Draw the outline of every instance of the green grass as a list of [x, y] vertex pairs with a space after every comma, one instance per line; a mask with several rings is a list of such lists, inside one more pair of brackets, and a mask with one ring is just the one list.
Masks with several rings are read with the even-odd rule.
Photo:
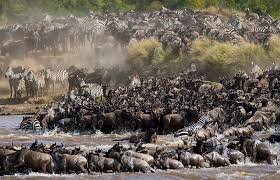
[[28, 21], [37, 16], [41, 16], [45, 13], [53, 15], [66, 15], [68, 14], [83, 15], [87, 14], [91, 10], [98, 12], [115, 12], [135, 10], [138, 11], [153, 11], [160, 10], [162, 6], [173, 9], [191, 8], [196, 9], [204, 10], [228, 16], [233, 13], [237, 13], [239, 14], [247, 8], [250, 8], [254, 12], [261, 14], [269, 14], [276, 18], [280, 17], [280, 0], [0, 0], [0, 19], [7, 19], [11, 22], [20, 21]]
[[162, 43], [161, 43], [155, 39], [151, 38], [147, 39], [145, 39], [133, 44], [128, 47], [128, 52], [127, 63], [133, 71], [147, 75], [147, 73], [149, 73], [154, 74], [156, 70], [160, 70], [163, 72], [174, 74], [172, 73], [176, 72], [184, 67], [183, 65], [185, 61], [185, 54], [181, 53], [177, 54], [173, 54], [171, 50], [167, 48], [163, 50], [163, 46]]
[[191, 47], [190, 56], [191, 60], [200, 64], [206, 69], [210, 67], [215, 69], [216, 71], [221, 72], [232, 74], [237, 72], [241, 70], [245, 70], [252, 63], [250, 62], [255, 62], [263, 67], [271, 65], [272, 62], [280, 62], [280, 36], [271, 36], [270, 42], [270, 46], [268, 50], [262, 45], [245, 42], [239, 43], [237, 44], [225, 43], [214, 41], [207, 39], [198, 39], [193, 42]]

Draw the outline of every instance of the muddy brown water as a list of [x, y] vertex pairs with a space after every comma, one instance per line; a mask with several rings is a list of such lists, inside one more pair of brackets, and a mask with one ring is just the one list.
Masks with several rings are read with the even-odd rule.
[[[118, 180], [170, 180], [193, 179], [237, 179], [280, 179], [280, 166], [276, 165], [256, 164], [246, 162], [245, 164], [239, 165], [233, 165], [229, 167], [219, 168], [213, 168], [191, 169], [186, 168], [182, 170], [156, 170], [156, 173], [149, 173], [145, 174], [141, 173], [95, 173], [90, 175], [86, 174], [69, 174], [65, 175], [51, 174], [53, 175], [38, 173], [31, 173], [27, 175], [18, 174], [10, 176], [6, 176], [0, 177], [0, 179], [14, 180], [15, 179], [29, 179], [34, 180], [41, 179], [39, 180], [52, 179], [62, 180], [93, 179]], [[66, 146], [71, 146], [80, 145], [83, 147], [95, 147], [97, 146], [107, 148], [114, 144], [112, 140], [129, 136], [129, 132], [123, 135], [111, 134], [105, 134], [99, 133], [95, 135], [81, 135], [77, 133], [68, 134], [60, 133], [56, 133], [55, 131], [42, 133], [36, 133], [26, 132], [18, 129], [22, 116], [0, 116], [0, 145], [6, 145], [12, 143], [19, 146], [22, 145], [30, 145], [36, 138], [41, 142], [49, 144], [55, 142], [62, 143]], [[172, 140], [172, 135], [167, 136], [160, 136], [160, 143], [165, 143]], [[277, 151], [280, 157], [280, 144], [275, 144], [271, 147]]]

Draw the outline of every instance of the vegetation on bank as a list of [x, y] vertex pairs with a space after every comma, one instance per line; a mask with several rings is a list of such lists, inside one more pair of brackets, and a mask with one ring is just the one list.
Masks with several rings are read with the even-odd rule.
[[178, 55], [174, 55], [170, 49], [164, 49], [162, 43], [153, 38], [149, 38], [129, 45], [128, 49], [128, 53], [127, 62], [130, 67], [130, 69], [132, 69], [137, 72], [144, 75], [147, 75], [151, 73], [154, 75], [158, 72], [156, 71], [159, 70], [162, 72], [171, 73], [175, 73], [179, 71], [185, 67], [181, 65], [184, 65], [186, 61], [186, 56], [181, 53]]
[[133, 69], [139, 72], [147, 72], [147, 71], [155, 73], [154, 69], [161, 70], [168, 73], [173, 73], [178, 72], [187, 65], [192, 62], [199, 64], [200, 69], [204, 72], [208, 72], [214, 76], [216, 71], [218, 75], [225, 74], [234, 74], [241, 70], [244, 70], [251, 66], [251, 62], [254, 62], [263, 67], [270, 66], [273, 62], [280, 63], [280, 36], [274, 35], [270, 38], [269, 47], [265, 47], [259, 44], [255, 44], [246, 42], [242, 42], [237, 44], [219, 42], [207, 39], [198, 39], [193, 42], [189, 54], [174, 55], [169, 49], [163, 49], [162, 44], [154, 39], [146, 39], [128, 46], [128, 63], [131, 67]]
[[162, 6], [172, 9], [192, 8], [197, 9], [204, 9], [221, 13], [231, 12], [235, 10], [242, 11], [247, 8], [249, 8], [254, 12], [261, 14], [269, 14], [276, 18], [280, 16], [280, 0], [0, 0], [0, 17], [2, 21], [24, 21], [32, 19], [45, 13], [48, 13], [54, 15], [63, 15], [71, 13], [77, 15], [84, 15], [91, 10], [98, 12], [113, 12], [134, 10], [139, 11], [149, 11], [160, 10]]
[[206, 71], [210, 67], [215, 69], [219, 72], [232, 74], [236, 73], [242, 69], [247, 69], [247, 67], [251, 65], [251, 62], [254, 62], [263, 67], [271, 66], [272, 62], [280, 63], [280, 49], [279, 51], [280, 43], [280, 36], [274, 35], [270, 38], [269, 47], [265, 47], [259, 44], [255, 44], [246, 42], [242, 42], [237, 44], [225, 43], [214, 41], [207, 39], [198, 39], [194, 41], [191, 48], [190, 55], [191, 60], [203, 65]]

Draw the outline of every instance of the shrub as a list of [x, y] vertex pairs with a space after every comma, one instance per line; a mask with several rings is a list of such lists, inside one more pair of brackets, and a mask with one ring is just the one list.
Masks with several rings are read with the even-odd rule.
[[259, 63], [257, 64], [262, 64], [267, 63], [268, 57], [266, 52], [264, 48], [260, 45], [244, 42], [238, 44], [224, 43], [208, 40], [210, 39], [198, 39], [193, 42], [190, 53], [191, 60], [197, 62], [207, 69], [207, 68], [211, 67], [217, 71], [229, 74], [235, 73], [240, 70], [244, 69], [253, 61]]
[[128, 64], [130, 65], [135, 69], [143, 68], [145, 66], [152, 65], [152, 63], [155, 63], [163, 61], [164, 57], [164, 52], [162, 48], [162, 44], [156, 40], [152, 38], [148, 39], [141, 40], [140, 42], [138, 42], [134, 43], [128, 47]]
[[236, 14], [241, 17], [245, 17], [245, 13], [232, 9], [227, 8], [223, 8], [216, 6], [210, 6], [205, 9], [202, 10], [208, 12], [209, 12], [225, 16], [225, 17], [229, 17], [234, 14]]
[[141, 74], [144, 75], [148, 75], [150, 74], [155, 75], [156, 70], [159, 70], [166, 73], [173, 74], [181, 70], [185, 66], [181, 66], [184, 64], [185, 60], [185, 55], [181, 53], [177, 54], [173, 54], [171, 49], [165, 48], [167, 49], [163, 49], [162, 43], [161, 43], [155, 39], [151, 38], [147, 39], [144, 39], [139, 42], [132, 44], [128, 47], [128, 56], [127, 60], [128, 64], [129, 65], [131, 70], [136, 71]]
[[273, 61], [280, 63], [280, 38], [279, 34], [277, 37], [277, 35], [273, 35], [270, 39], [270, 49], [269, 51], [270, 59]]

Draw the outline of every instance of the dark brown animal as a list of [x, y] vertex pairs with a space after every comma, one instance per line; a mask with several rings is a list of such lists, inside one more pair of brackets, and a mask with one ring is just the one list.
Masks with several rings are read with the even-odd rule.
[[267, 161], [268, 164], [273, 164], [273, 160], [276, 160], [277, 165], [278, 164], [277, 155], [277, 153], [273, 151], [269, 145], [267, 143], [263, 142], [256, 141], [254, 146], [253, 161], [254, 162]]
[[151, 168], [149, 164], [145, 161], [144, 160], [132, 157], [130, 152], [126, 152], [121, 158], [121, 162], [123, 167], [127, 170], [131, 172], [145, 172], [143, 173], [150, 172], [155, 172], [153, 168]]
[[229, 166], [230, 164], [230, 163], [229, 159], [223, 156], [216, 152], [212, 152], [207, 154], [206, 153], [205, 157], [210, 163], [210, 165], [216, 167], [225, 166]]
[[163, 128], [163, 132], [165, 133], [171, 131], [175, 131], [184, 127], [184, 117], [180, 114], [167, 114], [169, 115], [165, 115], [162, 120]]
[[[45, 173], [52, 173], [53, 171], [54, 164], [53, 163], [53, 159], [51, 155], [44, 153], [34, 151], [26, 149], [21, 149], [21, 150], [17, 152], [6, 157], [5, 162], [7, 168], [13, 166], [16, 168], [24, 166], [25, 167], [30, 168], [34, 171], [37, 171]], [[13, 159], [13, 162], [11, 162], [11, 159]]]
[[184, 167], [184, 165], [182, 164], [183, 163], [175, 159], [170, 158], [166, 156], [159, 156], [159, 158], [155, 161], [157, 161], [156, 163], [158, 167], [158, 168], [165, 169], [183, 169]]
[[186, 151], [179, 151], [178, 154], [179, 158], [179, 162], [180, 161], [185, 165], [183, 166], [190, 167], [188, 166], [199, 168], [206, 167], [207, 165], [203, 157], [204, 156], [202, 156], [198, 154], [194, 154]]
[[80, 172], [84, 173], [88, 172], [86, 170], [87, 166], [88, 168], [87, 163], [87, 159], [83, 156], [79, 155], [75, 155], [63, 154], [55, 153], [53, 156], [55, 161], [56, 169], [58, 170], [62, 170], [65, 174], [67, 170], [68, 171], [74, 171], [78, 173]]
[[89, 169], [92, 170], [94, 169], [95, 171], [106, 172], [106, 171], [119, 172], [121, 171], [121, 163], [116, 160], [112, 158], [101, 157], [98, 155], [92, 154], [90, 155], [88, 160], [89, 164]]

